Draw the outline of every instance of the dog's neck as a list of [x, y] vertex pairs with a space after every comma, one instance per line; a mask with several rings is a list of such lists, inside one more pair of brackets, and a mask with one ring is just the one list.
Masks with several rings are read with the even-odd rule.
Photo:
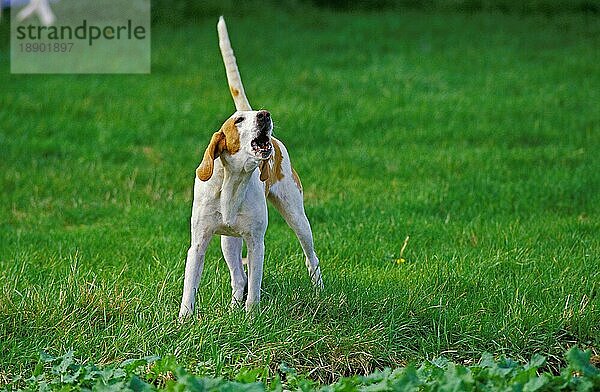
[[246, 197], [247, 192], [251, 177], [258, 166], [258, 162], [250, 157], [243, 163], [236, 160], [228, 159], [222, 155], [221, 160], [224, 170], [223, 181], [221, 191], [220, 203], [222, 218], [224, 223], [230, 227], [234, 224], [242, 204]]

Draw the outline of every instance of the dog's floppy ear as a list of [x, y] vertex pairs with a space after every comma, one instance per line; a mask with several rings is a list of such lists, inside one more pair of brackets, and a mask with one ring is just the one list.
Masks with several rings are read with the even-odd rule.
[[260, 175], [260, 179], [262, 182], [267, 181], [270, 175], [270, 169], [269, 160], [263, 160], [259, 165]]
[[220, 130], [214, 133], [208, 146], [205, 151], [202, 162], [196, 171], [197, 176], [200, 180], [205, 181], [209, 180], [213, 174], [214, 166], [214, 160], [221, 155], [223, 151], [227, 151], [231, 154], [234, 154], [240, 150], [240, 142], [239, 135], [234, 118], [229, 118], [222, 126]]
[[204, 153], [203, 159], [199, 166], [196, 170], [196, 174], [199, 179], [203, 181], [206, 181], [210, 179], [213, 173], [214, 167], [214, 161], [226, 148], [226, 140], [224, 132], [221, 129], [213, 134], [212, 138]]

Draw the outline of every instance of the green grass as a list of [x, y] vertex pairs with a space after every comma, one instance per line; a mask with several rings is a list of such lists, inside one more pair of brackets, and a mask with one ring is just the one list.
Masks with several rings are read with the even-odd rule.
[[[589, 15], [527, 16], [416, 12], [339, 14], [308, 9], [296, 15], [269, 10], [243, 18], [228, 18], [230, 33], [251, 104], [272, 111], [278, 137], [286, 143], [305, 188], [305, 202], [322, 265], [326, 290], [317, 298], [311, 289], [299, 245], [281, 218], [272, 209], [267, 234], [262, 309], [253, 319], [229, 310], [229, 276], [216, 240], [210, 245], [199, 297], [197, 319], [181, 326], [175, 321], [182, 289], [194, 171], [210, 135], [233, 110], [217, 45], [214, 19], [179, 27], [157, 26], [152, 30], [152, 75], [9, 75], [7, 24], [2, 22], [0, 62], [0, 379], [31, 371], [42, 349], [56, 356], [73, 349], [78, 357], [100, 365], [139, 356], [173, 354], [181, 364], [230, 377], [242, 368], [276, 369], [282, 361], [314, 379], [327, 380], [440, 355], [469, 363], [484, 351], [525, 361], [535, 352], [546, 356], [554, 369], [570, 345], [600, 349], [600, 72], [600, 19]], [[395, 263], [406, 235], [411, 236], [401, 264]]]

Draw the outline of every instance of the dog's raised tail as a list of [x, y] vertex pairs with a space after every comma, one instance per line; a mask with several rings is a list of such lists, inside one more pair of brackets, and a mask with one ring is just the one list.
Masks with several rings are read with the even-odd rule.
[[226, 71], [227, 78], [231, 94], [235, 104], [236, 110], [252, 110], [245, 93], [237, 65], [235, 56], [230, 42], [226, 25], [226, 24], [222, 15], [219, 19], [217, 26], [219, 41], [219, 45]]

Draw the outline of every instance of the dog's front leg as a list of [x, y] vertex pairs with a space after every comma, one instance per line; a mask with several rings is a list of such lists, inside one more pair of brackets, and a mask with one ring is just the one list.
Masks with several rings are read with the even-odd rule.
[[189, 316], [193, 313], [196, 292], [201, 279], [204, 263], [204, 259], [206, 248], [211, 239], [212, 235], [208, 233], [203, 233], [196, 238], [193, 236], [192, 244], [188, 250], [186, 262], [183, 293], [179, 315], [179, 319], [182, 320]]
[[264, 235], [261, 236], [257, 235], [245, 239], [248, 251], [248, 293], [246, 303], [246, 310], [250, 311], [257, 306], [260, 300], [260, 293], [263, 274], [264, 252]]
[[241, 254], [242, 250], [243, 242], [242, 238], [221, 235], [221, 246], [223, 255], [230, 271], [232, 292], [232, 307], [240, 306], [244, 305], [244, 296], [247, 289], [248, 280], [243, 267]]

